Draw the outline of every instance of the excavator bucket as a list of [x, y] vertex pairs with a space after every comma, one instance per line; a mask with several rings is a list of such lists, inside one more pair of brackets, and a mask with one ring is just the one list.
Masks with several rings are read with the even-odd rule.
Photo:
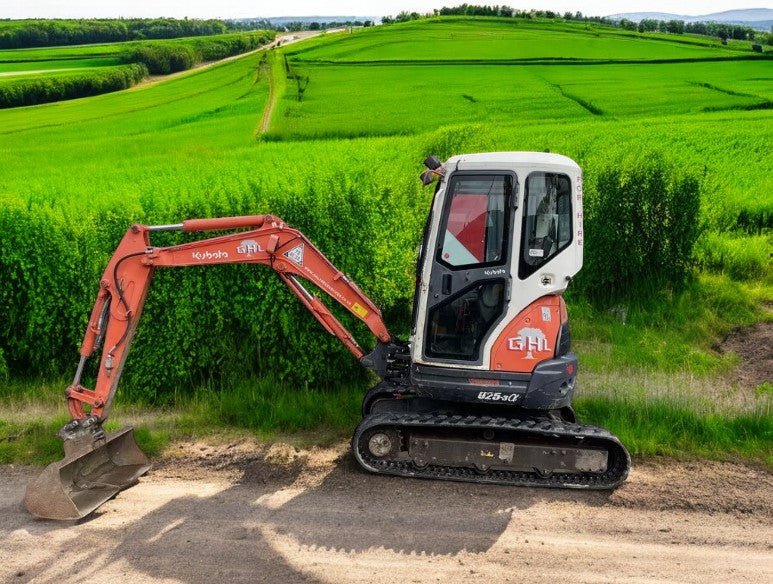
[[40, 518], [61, 520], [82, 518], [121, 491], [135, 484], [141, 476], [150, 469], [149, 460], [136, 444], [132, 427], [126, 427], [117, 432], [85, 444], [65, 443], [65, 458], [51, 464], [33, 481], [28, 485], [25, 497], [25, 504], [30, 513]]

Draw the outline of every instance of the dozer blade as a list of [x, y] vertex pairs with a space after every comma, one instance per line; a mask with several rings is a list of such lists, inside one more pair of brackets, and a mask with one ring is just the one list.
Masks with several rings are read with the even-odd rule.
[[133, 485], [151, 466], [148, 459], [138, 446], [135, 440], [132, 427], [125, 427], [119, 431], [97, 440], [90, 440], [84, 444], [65, 440], [65, 458], [49, 465], [26, 489], [25, 504], [30, 513], [40, 518], [62, 520], [72, 520], [84, 517], [121, 491]]

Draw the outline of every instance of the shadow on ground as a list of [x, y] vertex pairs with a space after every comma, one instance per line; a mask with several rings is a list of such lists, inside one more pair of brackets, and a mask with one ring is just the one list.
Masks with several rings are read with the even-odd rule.
[[4, 548], [13, 555], [16, 540], [35, 538], [43, 551], [39, 558], [13, 556], [13, 582], [60, 582], [76, 578], [80, 581], [110, 580], [131, 574], [142, 574], [149, 580], [170, 579], [191, 584], [210, 583], [214, 579], [230, 582], [318, 582], [304, 570], [304, 561], [322, 552], [360, 554], [376, 550], [423, 556], [451, 556], [464, 552], [485, 552], [495, 544], [506, 528], [517, 529], [518, 512], [542, 501], [570, 501], [592, 506], [605, 505], [610, 494], [601, 492], [531, 489], [378, 476], [362, 471], [348, 452], [331, 463], [316, 478], [302, 461], [273, 463], [262, 453], [237, 461], [241, 475], [235, 483], [214, 490], [205, 488], [212, 482], [181, 479], [180, 496], [165, 495], [162, 489], [177, 481], [162, 464], [156, 475], [151, 473], [140, 485], [120, 495], [78, 524], [33, 520], [22, 507], [18, 493], [14, 507], [4, 507], [0, 535]]

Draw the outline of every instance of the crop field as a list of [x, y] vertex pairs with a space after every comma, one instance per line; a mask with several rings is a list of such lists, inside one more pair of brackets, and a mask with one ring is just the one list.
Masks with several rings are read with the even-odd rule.
[[[413, 133], [452, 124], [479, 122], [508, 125], [517, 121], [533, 123], [606, 120], [621, 121], [667, 115], [700, 113], [708, 111], [770, 109], [773, 105], [773, 81], [766, 77], [770, 62], [745, 62], [732, 62], [649, 65], [560, 66], [446, 65], [315, 65], [295, 62], [292, 71], [310, 80], [301, 102], [291, 87], [283, 99], [269, 137], [294, 139]], [[405, 107], [406, 102], [416, 104], [410, 108]]]
[[[251, 116], [221, 130], [209, 131], [203, 130], [206, 135], [220, 136], [220, 140], [231, 141], [235, 128], [242, 128], [240, 144], [252, 138], [254, 128], [251, 120], [262, 111], [267, 93], [266, 84], [257, 83], [260, 74], [257, 57], [251, 60], [241, 60], [216, 66], [206, 71], [145, 88], [91, 98], [87, 107], [81, 102], [64, 102], [39, 106], [34, 109], [10, 109], [2, 113], [3, 125], [0, 131], [20, 147], [30, 135], [49, 136], [51, 140], [63, 139], [67, 142], [92, 142], [97, 149], [122, 136], [134, 136], [134, 143], [148, 152], [159, 150], [166, 151], [172, 138], [168, 133], [191, 123], [189, 117], [196, 116], [200, 125], [207, 118], [216, 118], [221, 123], [232, 117], [233, 110], [238, 110], [243, 101], [250, 99], [247, 116]], [[136, 140], [136, 135], [148, 133], [143, 139], [152, 141], [156, 135], [163, 142], [157, 146]], [[83, 152], [75, 151], [73, 155], [83, 161]], [[14, 167], [9, 159], [7, 171]], [[50, 145], [42, 142], [43, 151]], [[36, 149], [36, 145], [28, 144], [28, 148]], [[73, 131], [75, 127], [79, 129], [76, 137]], [[26, 154], [20, 162], [28, 159]]]
[[[682, 37], [677, 40], [672, 36], [653, 34], [641, 35], [625, 31], [581, 23], [566, 23], [554, 24], [547, 21], [533, 22], [514, 19], [475, 19], [475, 26], [470, 26], [470, 19], [443, 18], [426, 21], [409, 22], [397, 27], [358, 31], [332, 42], [323, 39], [310, 41], [287, 53], [305, 61], [358, 62], [409, 61], [530, 61], [593, 61], [630, 60], [634, 61], [721, 58], [737, 56], [740, 45], [721, 46], [719, 39], [700, 37]], [[748, 52], [750, 48], [747, 43], [743, 48]]]
[[41, 72], [60, 72], [68, 70], [81, 70], [85, 68], [105, 67], [114, 66], [120, 64], [119, 58], [98, 58], [87, 58], [76, 60], [49, 60], [30, 62], [20, 62], [0, 63], [0, 76], [5, 77], [25, 75], [35, 75]]
[[87, 57], [105, 56], [118, 54], [122, 52], [127, 44], [136, 43], [135, 41], [124, 43], [111, 43], [70, 46], [44, 47], [13, 49], [0, 49], [0, 59], [3, 63], [12, 62], [26, 62], [50, 60], [63, 60], [68, 59], [75, 60]]
[[17, 79], [46, 76], [51, 77], [59, 77], [69, 75], [75, 75], [121, 65], [120, 53], [125, 50], [122, 42], [102, 45], [93, 45], [78, 47], [63, 47], [5, 50], [0, 50], [0, 84], [11, 82]]
[[[722, 46], [712, 39], [647, 35], [578, 24], [448, 18], [332, 34], [242, 58], [168, 81], [90, 98], [0, 111], [0, 371], [15, 379], [32, 370], [49, 379], [70, 374], [103, 266], [131, 223], [174, 223], [190, 217], [271, 213], [298, 227], [383, 308], [386, 320], [400, 336], [408, 334], [416, 252], [431, 194], [417, 179], [424, 156], [495, 150], [557, 151], [578, 160], [585, 172], [588, 198], [598, 195], [598, 178], [615, 169], [634, 169], [650, 160], [661, 161], [669, 174], [693, 177], [700, 187], [699, 238], [694, 248], [692, 283], [683, 290], [660, 290], [655, 298], [633, 295], [620, 300], [629, 316], [624, 327], [616, 312], [577, 292], [570, 299], [575, 340], [593, 378], [674, 375], [712, 379], [728, 374], [738, 361], [711, 348], [733, 327], [771, 318], [764, 306], [773, 302], [771, 261], [773, 217], [773, 70], [767, 54], [756, 58], [746, 42]], [[257, 377], [288, 389], [303, 389], [312, 408], [316, 389], [349, 403], [370, 382], [348, 352], [324, 332], [266, 268], [228, 267], [158, 271], [120, 389], [124, 399], [158, 404], [234, 386], [249, 395]], [[762, 388], [738, 412], [769, 418], [770, 394]], [[82, 62], [109, 57], [73, 47], [60, 50]], [[153, 243], [164, 246], [185, 237], [161, 233]], [[0, 51], [0, 72], [19, 71], [11, 66]], [[267, 132], [261, 132], [261, 118], [272, 104]], [[42, 64], [53, 61], [44, 50], [33, 50]], [[731, 383], [710, 381], [724, 392], [733, 390]], [[361, 329], [347, 321], [366, 345]], [[618, 348], [609, 361], [611, 340]]]
[[498, 124], [554, 122], [600, 118], [618, 121], [711, 111], [769, 109], [773, 106], [773, 84], [769, 58], [747, 60], [752, 54], [749, 46], [725, 48], [716, 41], [695, 38], [671, 40], [663, 36], [641, 35], [575, 24], [558, 27], [497, 20], [476, 22], [475, 28], [453, 19], [409, 24], [394, 33], [389, 28], [341, 36], [334, 42], [319, 40], [286, 51], [290, 72], [304, 79], [305, 87], [301, 97], [290, 88], [283, 99], [269, 138], [311, 138], [417, 132], [454, 123], [483, 122]]

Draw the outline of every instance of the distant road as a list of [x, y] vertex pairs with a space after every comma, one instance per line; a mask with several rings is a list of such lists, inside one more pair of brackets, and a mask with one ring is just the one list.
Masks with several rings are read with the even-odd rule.
[[284, 46], [322, 34], [318, 31], [304, 31], [296, 33], [289, 33], [277, 36], [274, 41], [251, 51], [228, 57], [220, 60], [204, 62], [195, 65], [190, 69], [165, 75], [157, 75], [151, 76], [128, 90], [134, 90], [196, 72], [220, 64], [231, 61], [251, 55], [279, 46]]

